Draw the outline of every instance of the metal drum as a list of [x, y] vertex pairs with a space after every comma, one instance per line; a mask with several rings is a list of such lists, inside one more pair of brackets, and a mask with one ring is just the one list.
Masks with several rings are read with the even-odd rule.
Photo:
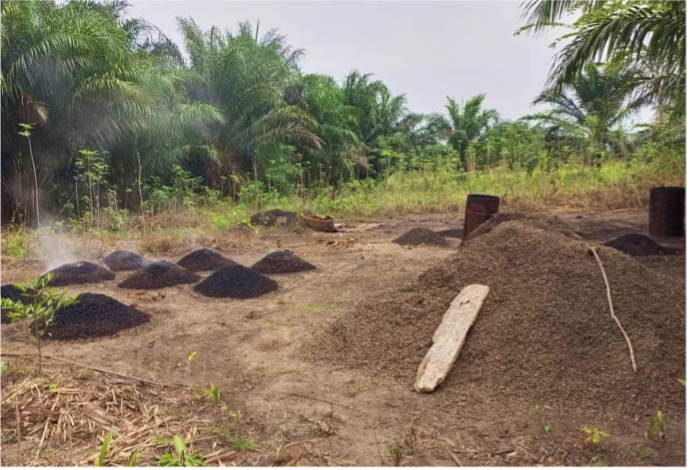
[[470, 194], [467, 199], [464, 223], [463, 237], [467, 238], [470, 233], [483, 223], [491, 218], [499, 210], [500, 198], [496, 196], [474, 194]]
[[685, 199], [685, 187], [662, 187], [651, 189], [650, 193], [649, 212], [649, 232], [650, 236], [659, 237], [680, 237], [684, 236]]

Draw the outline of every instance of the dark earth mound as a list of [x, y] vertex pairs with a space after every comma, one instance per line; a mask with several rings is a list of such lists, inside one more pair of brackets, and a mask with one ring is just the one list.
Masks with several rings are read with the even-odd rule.
[[239, 264], [232, 260], [223, 256], [220, 254], [208, 249], [204, 248], [202, 249], [196, 250], [180, 259], [177, 264], [182, 267], [192, 272], [207, 271], [214, 271], [223, 267]]
[[316, 269], [315, 266], [307, 262], [289, 250], [280, 250], [268, 254], [263, 258], [252, 266], [252, 269], [260, 273], [268, 274], [293, 273]]
[[116, 274], [106, 267], [95, 263], [83, 261], [63, 265], [45, 274], [53, 273], [53, 277], [47, 286], [54, 287], [60, 287], [70, 285], [75, 285], [102, 282], [115, 279]]
[[441, 236], [447, 238], [456, 238], [460, 239], [463, 238], [464, 229], [448, 229], [446, 230], [437, 231], [436, 233]]
[[426, 245], [445, 246], [449, 244], [444, 237], [429, 229], [425, 228], [413, 228], [392, 242], [402, 245]]
[[678, 379], [685, 379], [685, 291], [683, 282], [651, 270], [626, 255], [606, 247], [597, 248], [609, 280], [615, 312], [631, 339], [639, 371], [634, 374], [626, 342], [610, 315], [605, 286], [599, 266], [589, 251], [589, 243], [560, 232], [562, 223], [525, 219], [501, 223], [483, 235], [472, 239], [455, 254], [421, 275], [413, 286], [381, 293], [361, 302], [303, 350], [305, 356], [413, 383], [419, 366], [432, 343], [432, 337], [450, 303], [465, 286], [476, 283], [487, 285], [491, 290], [448, 377], [429, 398], [440, 406], [454, 406], [460, 401], [494, 402], [514, 408], [538, 404], [567, 409], [607, 410], [629, 416], [655, 413], [659, 409], [685, 415], [685, 392]]
[[158, 261], [148, 265], [144, 268], [130, 275], [117, 286], [117, 287], [135, 289], [158, 289], [177, 285], [194, 283], [200, 280], [201, 277], [175, 264], [168, 261]]
[[[7, 298], [15, 302], [29, 300], [21, 295], [21, 291], [12, 284], [9, 284], [0, 286], [0, 298]], [[2, 310], [0, 313], [0, 319], [2, 324], [12, 323], [10, 319], [7, 315], [6, 311]]]
[[106, 266], [111, 270], [115, 272], [122, 271], [134, 271], [143, 268], [145, 264], [143, 258], [138, 254], [130, 251], [118, 250], [105, 257], [103, 261]]
[[215, 271], [207, 278], [195, 286], [193, 290], [203, 295], [210, 297], [235, 298], [242, 299], [258, 297], [278, 289], [277, 282], [249, 268], [239, 265], [225, 267]]
[[463, 243], [490, 232], [503, 223], [513, 221], [522, 221], [532, 226], [562, 234], [573, 239], [581, 240], [584, 238], [574, 231], [568, 224], [557, 217], [553, 216], [543, 216], [536, 214], [512, 213], [498, 213], [493, 216], [487, 221], [480, 225], [473, 231], [465, 237]]
[[644, 256], [670, 254], [678, 254], [679, 250], [663, 247], [650, 238], [644, 235], [631, 233], [633, 234], [627, 234], [605, 243], [604, 246], [610, 247], [632, 256]]
[[150, 321], [150, 315], [125, 305], [114, 299], [100, 294], [84, 293], [79, 295], [77, 303], [61, 309], [55, 314], [55, 321], [50, 331], [51, 335], [43, 338], [57, 340], [70, 340], [94, 338], [112, 335], [120, 331], [138, 326]]
[[291, 228], [297, 225], [298, 220], [296, 212], [291, 212], [275, 209], [269, 211], [258, 213], [251, 217], [250, 221], [252, 225], [257, 226], [273, 227], [277, 226]]

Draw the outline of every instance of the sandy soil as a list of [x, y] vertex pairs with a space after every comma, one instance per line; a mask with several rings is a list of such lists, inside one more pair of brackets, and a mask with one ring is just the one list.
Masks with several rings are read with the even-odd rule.
[[[507, 413], [494, 403], [459, 403], [452, 409], [436, 409], [406, 383], [392, 382], [337, 366], [318, 365], [298, 359], [298, 347], [357, 304], [362, 298], [415, 281], [417, 276], [457, 250], [460, 240], [448, 237], [449, 247], [405, 247], [390, 242], [413, 227], [445, 230], [463, 227], [459, 214], [408, 217], [378, 222], [383, 225], [349, 223], [341, 233], [330, 234], [311, 232], [293, 233], [273, 228], [259, 231], [233, 230], [209, 240], [208, 247], [248, 267], [274, 248], [287, 248], [318, 268], [311, 272], [270, 276], [281, 284], [279, 291], [251, 300], [209, 299], [193, 292], [190, 285], [145, 292], [132, 291], [115, 287], [128, 273], [118, 273], [116, 281], [73, 287], [72, 293], [89, 292], [105, 294], [152, 314], [151, 323], [109, 338], [79, 342], [52, 342], [44, 348], [45, 353], [155, 381], [185, 385], [204, 381], [216, 384], [224, 397], [241, 403], [261, 426], [256, 453], [269, 454], [285, 442], [305, 450], [301, 465], [345, 464], [363, 466], [394, 465], [393, 448], [401, 449], [400, 465], [456, 465], [453, 455], [464, 465], [685, 465], [685, 422], [671, 422], [665, 443], [644, 441], [647, 418], [641, 416], [637, 422], [624, 422], [614, 416], [589, 416], [586, 411], [548, 409], [535, 402], [518, 414]], [[582, 213], [558, 214], [578, 232], [600, 243], [630, 232], [647, 234], [645, 212], [618, 211], [592, 214]], [[685, 239], [656, 240], [663, 245], [684, 249], [682, 255], [645, 257], [644, 264], [673, 276], [685, 277]], [[2, 283], [21, 281], [45, 271], [45, 264], [37, 260], [2, 260]], [[24, 340], [16, 325], [2, 326], [2, 352], [34, 352], [33, 345]], [[578, 428], [585, 424], [596, 424], [613, 435], [594, 449], [583, 445]], [[190, 246], [177, 246], [164, 258], [175, 261], [194, 249]], [[644, 444], [652, 453], [646, 460], [636, 456], [635, 449]], [[191, 351], [197, 351], [201, 361], [193, 364], [186, 360]], [[130, 246], [113, 246], [112, 250], [134, 248]]]

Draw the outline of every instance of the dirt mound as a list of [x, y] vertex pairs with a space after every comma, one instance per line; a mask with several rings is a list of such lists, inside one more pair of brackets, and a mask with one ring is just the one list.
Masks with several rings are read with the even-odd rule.
[[441, 264], [423, 273], [413, 287], [384, 293], [364, 301], [334, 325], [305, 352], [307, 356], [402, 379], [413, 384], [418, 366], [432, 344], [432, 337], [452, 299], [468, 284], [486, 284], [492, 289], [449, 376], [430, 399], [449, 403], [470, 397], [480, 401], [499, 401], [510, 406], [527, 403], [566, 407], [589, 406], [596, 410], [613, 409], [630, 415], [685, 408], [685, 394], [677, 379], [685, 377], [685, 293], [682, 282], [648, 269], [630, 257], [606, 247], [597, 249], [610, 281], [615, 311], [633, 344], [639, 371], [633, 373], [627, 344], [610, 315], [604, 282], [598, 265], [585, 242], [540, 227], [546, 223], [523, 220], [502, 223], [480, 237], [475, 238]]
[[295, 227], [298, 221], [297, 214], [294, 212], [283, 211], [278, 209], [258, 213], [251, 217], [250, 221], [252, 225], [257, 226], [273, 227], [278, 226], [290, 228]]
[[135, 289], [158, 289], [183, 284], [195, 283], [201, 279], [198, 275], [168, 261], [158, 261], [148, 265], [144, 268], [132, 274], [120, 283], [117, 287]]
[[242, 299], [258, 297], [278, 289], [277, 282], [249, 268], [240, 265], [236, 265], [218, 269], [207, 278], [192, 288], [197, 292], [208, 297], [237, 298]]
[[425, 228], [421, 228], [417, 227], [410, 230], [392, 242], [402, 245], [411, 245], [415, 246], [424, 244], [425, 245], [446, 246], [448, 243], [444, 237], [429, 229]]
[[317, 269], [314, 265], [304, 260], [289, 250], [281, 250], [270, 253], [252, 266], [252, 269], [260, 273], [267, 274], [292, 273]]
[[214, 271], [223, 267], [234, 265], [238, 263], [211, 250], [205, 248], [196, 250], [180, 259], [177, 264], [182, 267], [192, 272], [209, 271]]
[[464, 230], [462, 229], [449, 229], [445, 230], [437, 231], [436, 233], [441, 236], [447, 238], [456, 238], [460, 239], [463, 238]]
[[106, 266], [111, 270], [116, 272], [121, 271], [134, 271], [143, 268], [145, 264], [143, 258], [138, 254], [130, 251], [118, 250], [105, 257], [103, 261]]
[[52, 287], [60, 287], [70, 285], [75, 285], [102, 282], [115, 279], [115, 273], [106, 267], [95, 263], [83, 261], [63, 265], [45, 274], [53, 273], [53, 279], [47, 284]]
[[122, 330], [135, 327], [150, 321], [150, 315], [125, 305], [114, 299], [100, 294], [84, 293], [79, 295], [77, 303], [58, 310], [55, 315], [55, 322], [50, 330], [51, 335], [44, 338], [56, 340], [72, 340], [110, 336]]
[[669, 254], [677, 254], [678, 250], [663, 247], [650, 238], [644, 235], [631, 233], [633, 234], [627, 234], [605, 243], [604, 246], [610, 247], [627, 254], [631, 256], [643, 256]]
[[503, 223], [513, 221], [521, 221], [529, 225], [565, 235], [569, 238], [581, 240], [583, 237], [574, 231], [568, 224], [557, 217], [553, 216], [544, 217], [537, 214], [509, 213], [497, 213], [490, 219], [479, 226], [466, 237], [465, 242], [490, 232]]

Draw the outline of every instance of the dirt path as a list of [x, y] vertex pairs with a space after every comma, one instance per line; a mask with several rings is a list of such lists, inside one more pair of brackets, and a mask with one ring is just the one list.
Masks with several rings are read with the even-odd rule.
[[[282, 246], [318, 267], [314, 272], [270, 276], [280, 283], [279, 291], [253, 300], [217, 300], [203, 297], [184, 286], [140, 293], [114, 287], [124, 276], [103, 284], [79, 286], [70, 291], [102, 293], [152, 314], [152, 323], [110, 338], [80, 342], [47, 344], [45, 353], [160, 382], [185, 385], [211, 382], [218, 386], [224, 400], [242, 402], [263, 426], [259, 450], [268, 454], [291, 444], [315, 458], [316, 465], [393, 465], [399, 447], [401, 465], [456, 465], [450, 451], [465, 465], [581, 465], [594, 462], [630, 465], [650, 463], [684, 465], [684, 425], [675, 424], [665, 444], [651, 444], [653, 460], [643, 461], [635, 458], [635, 447], [640, 445], [645, 423], [621, 423], [608, 416], [604, 425], [614, 436], [603, 449], [583, 449], [572, 421], [573, 410], [540, 409], [538, 404], [527, 405], [521, 415], [508, 415], [491, 403], [458, 403], [454, 410], [430, 406], [427, 397], [413, 392], [410, 384], [391, 382], [334, 366], [319, 365], [301, 360], [296, 352], [304, 342], [367, 297], [415, 281], [418, 275], [456, 251], [460, 240], [449, 237], [449, 247], [402, 247], [390, 241], [415, 226], [441, 230], [461, 228], [458, 215], [436, 215], [387, 221], [365, 231], [334, 234], [305, 233], [296, 234], [267, 230], [253, 236], [236, 230], [215, 238], [215, 250], [244, 265], [252, 265], [271, 249]], [[594, 214], [563, 214], [563, 218], [578, 231], [600, 242], [630, 232], [646, 233], [646, 214], [634, 210]], [[44, 270], [40, 262], [2, 260], [2, 283], [21, 281]], [[14, 325], [2, 327], [2, 352], [33, 352], [33, 346], [24, 341]], [[673, 257], [649, 257], [649, 267], [684, 277], [685, 254]], [[192, 250], [177, 246], [167, 258], [174, 261]], [[660, 240], [667, 245], [684, 248], [684, 240]], [[195, 350], [200, 360], [192, 364], [186, 359]], [[582, 419], [597, 419], [582, 409]]]

